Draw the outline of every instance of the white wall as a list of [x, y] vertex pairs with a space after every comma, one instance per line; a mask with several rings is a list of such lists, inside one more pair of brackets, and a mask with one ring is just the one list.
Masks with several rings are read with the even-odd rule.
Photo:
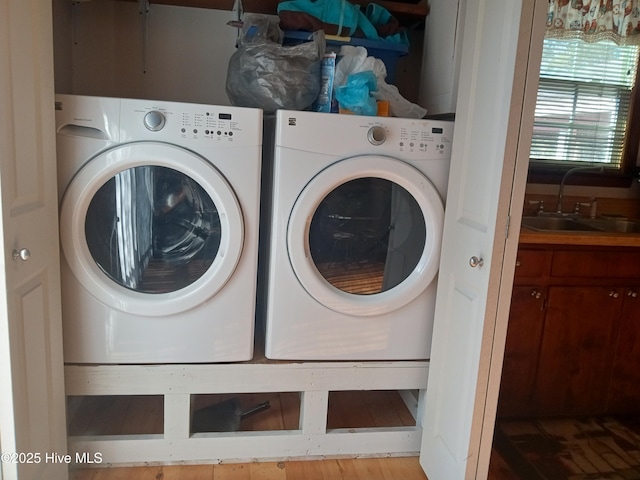
[[229, 105], [225, 89], [228, 59], [235, 50], [237, 30], [225, 24], [233, 18], [231, 11], [178, 7], [152, 4], [147, 19], [146, 38], [143, 27], [143, 19], [137, 3], [108, 1], [81, 2], [74, 5], [67, 1], [53, 0], [58, 3], [55, 22], [56, 86], [58, 93], [157, 99]]
[[[230, 105], [225, 91], [228, 60], [235, 51], [237, 30], [225, 24], [234, 17], [231, 11], [158, 5], [151, 3], [147, 26], [146, 40], [143, 28], [143, 17], [136, 2], [104, 1], [97, 0], [79, 2], [74, 5], [68, 0], [54, 0], [54, 12], [56, 92], [90, 95], [158, 99], [189, 102]], [[418, 96], [423, 30], [409, 32], [412, 44], [409, 56], [399, 59], [396, 71], [396, 82], [402, 95], [414, 102]]]

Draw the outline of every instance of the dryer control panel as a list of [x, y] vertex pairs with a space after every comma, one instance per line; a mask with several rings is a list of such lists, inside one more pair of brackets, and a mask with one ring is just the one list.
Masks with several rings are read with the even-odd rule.
[[123, 137], [122, 142], [128, 139], [143, 140], [153, 140], [184, 145], [228, 147], [261, 145], [262, 133], [262, 111], [258, 109], [171, 102], [121, 99], [120, 123]]
[[384, 117], [372, 117], [309, 112], [287, 111], [277, 111], [279, 132], [276, 136], [281, 144], [294, 149], [310, 152], [341, 156], [368, 154], [375, 154], [400, 157], [407, 160], [449, 159], [451, 155], [454, 122], [446, 121]]
[[450, 158], [453, 136], [453, 123], [449, 122], [445, 123], [425, 120], [415, 124], [401, 125], [396, 133], [396, 139], [398, 151], [411, 154], [415, 152], [417, 159], [422, 155]]

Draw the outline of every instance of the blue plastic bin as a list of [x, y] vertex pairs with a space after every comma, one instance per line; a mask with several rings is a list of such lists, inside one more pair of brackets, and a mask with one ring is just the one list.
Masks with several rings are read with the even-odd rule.
[[[400, 57], [408, 54], [409, 46], [395, 42], [377, 41], [364, 38], [327, 36], [326, 41], [328, 51], [335, 51], [337, 54], [343, 45], [361, 46], [366, 48], [369, 55], [382, 60], [386, 68], [387, 72], [386, 83], [394, 85], [397, 62]], [[284, 45], [293, 45], [312, 40], [312, 32], [299, 31], [284, 31]]]

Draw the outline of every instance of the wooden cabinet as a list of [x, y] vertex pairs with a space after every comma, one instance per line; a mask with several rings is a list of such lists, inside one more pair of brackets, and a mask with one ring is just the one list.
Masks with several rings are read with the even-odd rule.
[[538, 355], [544, 322], [544, 317], [546, 298], [545, 291], [539, 286], [515, 286], [512, 295], [512, 305], [509, 320], [503, 367], [503, 379], [501, 385], [499, 405], [499, 414], [503, 416], [519, 416], [532, 414], [534, 405], [532, 397], [537, 370], [535, 359]]
[[637, 413], [640, 409], [640, 284], [635, 287], [625, 289], [622, 299], [623, 303], [618, 334], [615, 345], [612, 373], [608, 396], [607, 412], [616, 414]]
[[538, 361], [538, 371], [533, 394], [535, 405], [534, 412], [542, 415], [603, 413], [606, 409], [606, 390], [612, 367], [612, 352], [618, 328], [621, 305], [620, 295], [611, 295], [615, 290], [605, 287], [588, 287], [556, 286], [550, 287], [543, 335]]
[[565, 415], [616, 413], [640, 413], [640, 286], [640, 250], [587, 247], [560, 247], [539, 249], [520, 249], [518, 256], [507, 338], [498, 414], [502, 416]]

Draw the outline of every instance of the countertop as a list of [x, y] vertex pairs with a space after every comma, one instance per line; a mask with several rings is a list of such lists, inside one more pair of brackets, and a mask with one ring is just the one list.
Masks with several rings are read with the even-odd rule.
[[640, 247], [640, 234], [636, 233], [595, 232], [548, 231], [536, 231], [522, 226], [518, 243], [530, 245], [567, 245], [590, 246], [632, 247]]

